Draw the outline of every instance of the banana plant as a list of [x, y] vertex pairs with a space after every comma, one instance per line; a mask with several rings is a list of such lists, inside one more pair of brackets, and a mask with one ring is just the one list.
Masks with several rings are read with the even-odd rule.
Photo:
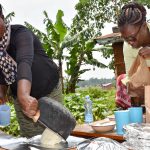
[[[95, 16], [97, 16], [97, 12], [99, 12], [98, 4], [96, 0], [93, 1], [89, 0], [80, 0], [80, 2], [76, 5], [77, 15], [73, 18], [73, 22], [69, 33], [70, 37], [68, 40], [68, 44], [65, 43], [68, 49], [70, 59], [67, 59], [67, 68], [66, 72], [68, 76], [66, 80], [66, 93], [74, 93], [77, 85], [78, 81], [80, 81], [81, 74], [85, 73], [85, 72], [91, 70], [89, 69], [82, 69], [83, 66], [87, 65], [96, 66], [102, 68], [108, 67], [105, 64], [101, 63], [101, 61], [94, 58], [93, 55], [95, 43], [93, 39], [97, 36], [101, 35], [100, 30], [103, 26], [103, 22], [99, 22], [98, 18]], [[95, 3], [95, 7], [93, 7], [92, 8], [90, 7], [94, 5], [92, 4]], [[94, 11], [93, 8], [95, 9]]]
[[62, 10], [58, 10], [56, 18], [56, 22], [54, 24], [52, 21], [48, 16], [47, 12], [45, 11], [43, 12], [45, 17], [43, 21], [44, 25], [45, 25], [46, 33], [42, 32], [34, 27], [30, 24], [26, 22], [25, 21], [25, 25], [29, 28], [38, 36], [41, 41], [46, 52], [51, 59], [54, 59], [58, 61], [58, 63], [60, 74], [61, 79], [62, 83], [62, 91], [63, 89], [63, 70], [62, 66], [63, 54], [63, 50], [65, 47], [64, 45], [62, 48], [62, 43], [64, 40], [68, 30], [68, 28], [64, 22], [63, 22], [62, 18], [64, 15], [63, 11]]
[[7, 14], [5, 18], [8, 23], [10, 23], [12, 21], [12, 17], [15, 17], [15, 14], [16, 13], [12, 12], [8, 14], [8, 16]]
[[[96, 66], [101, 68], [105, 68], [108, 67], [93, 57], [94, 45], [95, 45], [94, 41], [86, 41], [86, 43], [80, 36], [81, 39], [77, 42], [72, 42], [72, 46], [70, 47], [68, 47], [69, 55], [69, 59], [68, 57], [66, 62], [67, 64], [67, 70], [65, 70], [66, 73], [68, 78], [66, 80], [66, 93], [75, 93], [76, 85], [80, 80], [80, 76], [87, 71], [91, 70], [89, 69], [82, 69], [82, 65], [83, 66], [90, 64], [88, 65]], [[83, 43], [82, 43], [83, 41], [85, 42]]]
[[[82, 31], [78, 33], [73, 36], [70, 33], [74, 30], [76, 31], [77, 29], [73, 27], [70, 31], [69, 29], [63, 21], [62, 19], [63, 15], [63, 12], [59, 9], [56, 17], [56, 21], [53, 25], [53, 23], [48, 16], [47, 12], [45, 10], [44, 12], [44, 16], [45, 16], [44, 20], [44, 24], [46, 27], [46, 33], [42, 32], [34, 27], [30, 24], [26, 22], [25, 21], [25, 25], [29, 28], [39, 37], [42, 42], [43, 46], [46, 51], [46, 52], [50, 58], [58, 60], [58, 63], [60, 71], [61, 78], [63, 84], [62, 62], [65, 58], [66, 61], [65, 61], [67, 68], [66, 72], [69, 80], [67, 80], [67, 92], [74, 92], [76, 87], [77, 82], [79, 81], [80, 75], [84, 73], [90, 69], [80, 69], [84, 62], [84, 64], [89, 64], [93, 65], [94, 64], [98, 66], [104, 66], [95, 59], [93, 59], [91, 51], [95, 44], [94, 41], [89, 41], [89, 39], [88, 38], [84, 39], [86, 34], [91, 30], [92, 26], [92, 25], [88, 27]], [[69, 53], [69, 56], [65, 56], [63, 52], [64, 52], [65, 47]], [[87, 57], [84, 56], [86, 55]]]

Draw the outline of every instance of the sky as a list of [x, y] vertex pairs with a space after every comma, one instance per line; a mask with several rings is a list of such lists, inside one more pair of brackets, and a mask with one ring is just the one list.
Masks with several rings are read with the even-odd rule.
[[[42, 31], [44, 31], [43, 21], [44, 17], [43, 11], [46, 10], [50, 19], [55, 22], [55, 18], [58, 10], [60, 9], [63, 10], [64, 14], [63, 20], [69, 27], [71, 23], [73, 18], [76, 14], [75, 6], [78, 2], [80, 0], [0, 0], [0, 4], [3, 6], [3, 10], [4, 14], [5, 15], [11, 12], [15, 12], [15, 16], [12, 21], [11, 24], [24, 24], [25, 21], [31, 24], [38, 29]], [[82, 79], [97, 78], [110, 78], [114, 77], [114, 74], [112, 70], [106, 69], [97, 68], [97, 66], [94, 71], [92, 66], [85, 66], [85, 68], [87, 68], [92, 69], [81, 76]], [[114, 25], [112, 24], [106, 24], [104, 29], [102, 32], [103, 36], [105, 34], [111, 33], [112, 32], [111, 27]], [[108, 64], [110, 60], [107, 60], [101, 57], [100, 54], [95, 54], [95, 57], [102, 60], [100, 61], [107, 65]]]

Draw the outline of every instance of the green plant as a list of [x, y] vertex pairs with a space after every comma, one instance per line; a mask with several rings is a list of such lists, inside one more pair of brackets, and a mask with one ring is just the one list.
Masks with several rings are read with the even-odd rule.
[[64, 96], [64, 104], [71, 112], [76, 119], [76, 120], [79, 124], [84, 122], [84, 113], [85, 109], [84, 108], [84, 104], [85, 96], [88, 95], [90, 96], [93, 103], [93, 109], [92, 109], [95, 122], [96, 120], [100, 120], [105, 118], [109, 115], [113, 114], [114, 110], [116, 110], [115, 99], [115, 89], [109, 90], [103, 90], [99, 87], [90, 87], [88, 88], [84, 88], [80, 90], [77, 91], [77, 93], [73, 94], [74, 93], [70, 94]]

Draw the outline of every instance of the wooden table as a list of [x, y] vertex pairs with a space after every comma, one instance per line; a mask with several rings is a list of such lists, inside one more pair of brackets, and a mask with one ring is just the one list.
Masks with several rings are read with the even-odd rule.
[[115, 131], [105, 132], [103, 133], [95, 132], [90, 125], [86, 124], [80, 124], [82, 125], [77, 125], [71, 134], [71, 135], [79, 137], [90, 138], [103, 137], [110, 138], [117, 141], [122, 142], [125, 140], [123, 136], [121, 135], [117, 135]]

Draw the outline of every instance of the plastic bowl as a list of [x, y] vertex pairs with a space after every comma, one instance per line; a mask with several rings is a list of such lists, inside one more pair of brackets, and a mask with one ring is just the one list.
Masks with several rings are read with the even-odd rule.
[[110, 122], [98, 123], [99, 122], [91, 123], [90, 125], [93, 129], [94, 131], [99, 132], [106, 132], [114, 130], [116, 122], [115, 124], [115, 121], [108, 121]]
[[111, 115], [107, 117], [110, 121], [115, 121], [115, 116], [113, 115]]

